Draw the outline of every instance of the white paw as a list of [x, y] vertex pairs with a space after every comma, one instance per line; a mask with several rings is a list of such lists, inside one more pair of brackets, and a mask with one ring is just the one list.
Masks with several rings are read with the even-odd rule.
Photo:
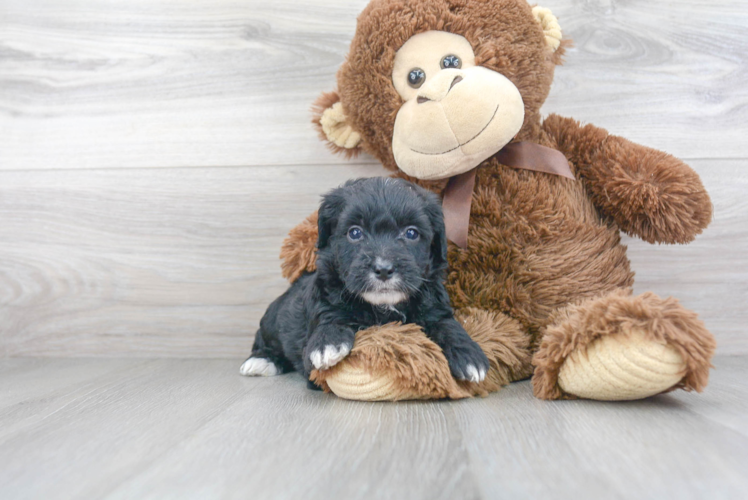
[[250, 357], [241, 365], [240, 370], [241, 375], [248, 376], [274, 376], [278, 374], [279, 370], [272, 361], [264, 358], [256, 358]]
[[333, 366], [346, 357], [351, 352], [351, 345], [347, 344], [343, 344], [337, 347], [330, 345], [325, 346], [324, 351], [314, 350], [310, 355], [310, 359], [315, 368], [320, 369], [327, 369]]
[[469, 381], [477, 383], [483, 381], [486, 376], [486, 371], [483, 369], [478, 369], [473, 365], [468, 365], [466, 369]]

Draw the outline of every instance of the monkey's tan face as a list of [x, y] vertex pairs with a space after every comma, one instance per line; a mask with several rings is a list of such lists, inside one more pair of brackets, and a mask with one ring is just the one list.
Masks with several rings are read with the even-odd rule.
[[447, 178], [470, 170], [500, 150], [519, 132], [524, 120], [524, 104], [517, 87], [501, 74], [476, 64], [473, 49], [465, 37], [441, 31], [429, 31], [411, 37], [396, 53], [392, 77], [394, 86], [405, 102], [399, 110], [395, 121], [392, 148], [398, 167], [407, 174], [423, 180]]

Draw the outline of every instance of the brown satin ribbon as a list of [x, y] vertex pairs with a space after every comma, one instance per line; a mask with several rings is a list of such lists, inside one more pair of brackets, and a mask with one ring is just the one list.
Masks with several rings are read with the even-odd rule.
[[[466, 172], [450, 178], [443, 194], [443, 211], [447, 238], [462, 248], [467, 248], [468, 230], [472, 197], [477, 167]], [[508, 144], [494, 156], [501, 164], [514, 168], [542, 172], [574, 179], [566, 157], [560, 151], [530, 142], [518, 142]]]

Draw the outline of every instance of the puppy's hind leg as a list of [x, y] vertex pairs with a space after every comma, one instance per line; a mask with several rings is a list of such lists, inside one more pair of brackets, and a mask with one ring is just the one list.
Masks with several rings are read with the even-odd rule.
[[264, 343], [263, 339], [262, 328], [257, 333], [251, 355], [248, 359], [244, 361], [240, 368], [240, 374], [246, 376], [275, 376], [292, 370], [289, 366], [288, 362], [280, 357]]
[[240, 374], [246, 376], [273, 376], [283, 373], [270, 359], [259, 357], [254, 357], [254, 355], [248, 358], [240, 367]]

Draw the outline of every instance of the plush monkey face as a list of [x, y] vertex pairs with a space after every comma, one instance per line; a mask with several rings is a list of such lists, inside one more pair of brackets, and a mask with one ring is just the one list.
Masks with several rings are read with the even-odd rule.
[[555, 17], [546, 9], [531, 6], [524, 0], [372, 0], [360, 16], [348, 57], [338, 73], [338, 91], [323, 95], [316, 103], [318, 115], [315, 119], [323, 136], [335, 150], [352, 156], [363, 149], [379, 159], [385, 167], [425, 180], [446, 178], [469, 170], [494, 154], [512, 140], [532, 140], [540, 129], [540, 108], [550, 89], [554, 65], [560, 63], [563, 51], [560, 28]]
[[469, 42], [463, 36], [439, 31], [429, 31], [412, 37], [396, 52], [392, 77], [393, 85], [404, 102], [398, 111], [394, 126], [392, 149], [397, 166], [406, 174], [425, 180], [445, 178], [465, 172], [497, 152], [519, 132], [524, 118], [524, 104], [519, 91], [513, 83], [500, 73], [475, 64], [475, 55]]

